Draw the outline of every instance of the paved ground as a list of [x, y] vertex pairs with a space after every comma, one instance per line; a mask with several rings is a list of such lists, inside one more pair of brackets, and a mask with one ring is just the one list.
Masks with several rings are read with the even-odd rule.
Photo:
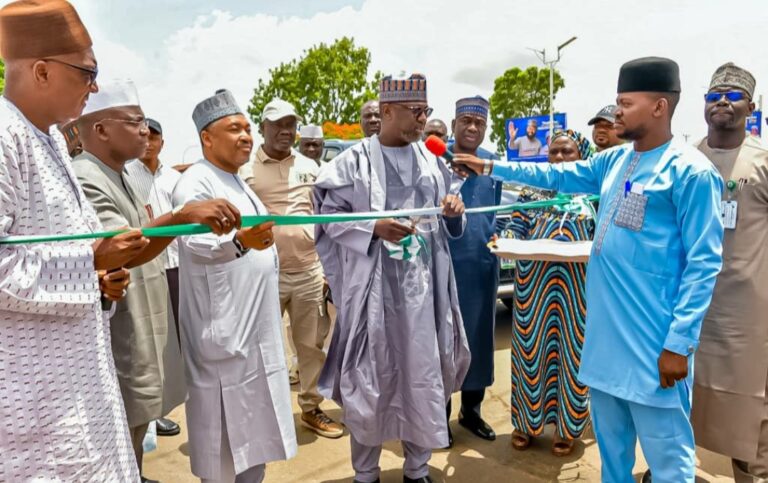
[[[489, 389], [483, 409], [486, 418], [499, 435], [495, 442], [486, 442], [475, 437], [459, 426], [454, 413], [452, 424], [456, 445], [451, 451], [436, 451], [431, 461], [432, 475], [434, 481], [480, 483], [493, 482], [528, 483], [555, 482], [599, 482], [600, 461], [596, 444], [590, 431], [569, 458], [557, 458], [550, 455], [551, 433], [537, 440], [529, 450], [522, 452], [514, 451], [510, 445], [512, 428], [509, 420], [510, 378], [509, 350], [510, 332], [510, 313], [499, 304], [496, 338], [496, 383]], [[299, 410], [294, 386], [294, 418], [296, 422], [299, 445], [298, 455], [290, 461], [268, 464], [266, 479], [267, 483], [351, 483], [354, 475], [349, 458], [349, 436], [336, 440], [320, 438], [298, 425]], [[182, 406], [170, 415], [172, 419], [181, 423], [183, 430], [179, 436], [159, 439], [159, 448], [145, 457], [144, 476], [168, 483], [183, 483], [199, 481], [190, 473], [186, 439], [184, 411]], [[721, 456], [700, 450], [697, 483], [720, 483], [733, 481], [729, 461]], [[398, 444], [388, 443], [381, 457], [382, 483], [398, 483], [402, 481], [403, 454]], [[333, 402], [325, 402], [323, 406], [332, 417], [339, 418], [340, 412]], [[635, 473], [638, 480], [646, 466], [639, 449]], [[458, 407], [460, 401], [454, 400], [454, 408]]]

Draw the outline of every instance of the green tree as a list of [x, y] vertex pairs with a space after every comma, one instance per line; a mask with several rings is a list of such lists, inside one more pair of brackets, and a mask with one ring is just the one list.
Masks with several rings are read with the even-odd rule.
[[1, 58], [0, 61], [0, 95], [4, 91], [4, 87], [5, 83], [4, 79], [5, 69], [4, 63]]
[[[505, 120], [512, 118], [535, 116], [549, 113], [549, 68], [540, 69], [532, 66], [524, 70], [516, 67], [508, 70], [494, 81], [494, 91], [490, 99], [490, 104], [492, 123], [491, 140], [497, 144], [499, 153], [505, 152], [506, 146]], [[566, 85], [560, 74], [555, 69], [554, 74], [554, 95]]]
[[359, 113], [363, 103], [377, 96], [379, 82], [383, 73], [376, 71], [372, 80], [368, 81], [368, 73], [371, 57], [367, 48], [355, 46], [354, 39], [345, 37], [335, 41], [331, 46], [322, 43], [304, 51], [301, 57], [280, 65], [270, 70], [268, 80], [260, 79], [248, 108], [251, 118], [258, 123], [264, 106], [275, 97], [279, 97], [293, 104], [306, 123], [321, 124], [328, 121], [340, 124], [359, 122]]

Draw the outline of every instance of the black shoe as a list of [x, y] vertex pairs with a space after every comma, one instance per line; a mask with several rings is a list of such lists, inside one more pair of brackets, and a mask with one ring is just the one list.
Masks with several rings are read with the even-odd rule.
[[[357, 480], [353, 480], [353, 483], [364, 483]], [[378, 479], [373, 482], [374, 483], [380, 483], [380, 479]]]
[[652, 483], [652, 479], [651, 470], [649, 469], [644, 473], [642, 479], [641, 478], [641, 483]]
[[430, 476], [427, 476], [416, 479], [412, 479], [405, 476], [403, 477], [403, 482], [406, 483], [433, 483], [433, 481]]
[[174, 436], [180, 434], [180, 427], [177, 423], [165, 418], [161, 418], [156, 421], [156, 434], [159, 436]]
[[161, 483], [157, 480], [154, 480], [148, 479], [142, 476], [141, 477], [141, 483]]
[[496, 439], [496, 435], [492, 428], [479, 416], [464, 417], [463, 413], [459, 413], [459, 424], [461, 425], [477, 436], [488, 441], [493, 441]]

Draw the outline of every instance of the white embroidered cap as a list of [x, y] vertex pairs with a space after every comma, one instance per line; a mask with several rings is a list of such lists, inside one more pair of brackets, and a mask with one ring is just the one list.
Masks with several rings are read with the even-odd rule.
[[129, 79], [116, 79], [99, 83], [99, 92], [90, 95], [82, 115], [85, 115], [111, 108], [130, 106], [140, 106], [138, 92], [133, 82]]

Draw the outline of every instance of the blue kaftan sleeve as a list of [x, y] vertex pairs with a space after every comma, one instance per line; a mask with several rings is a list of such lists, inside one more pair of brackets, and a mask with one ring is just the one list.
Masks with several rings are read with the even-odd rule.
[[492, 177], [497, 180], [507, 182], [516, 182], [543, 189], [553, 190], [563, 193], [600, 194], [600, 189], [604, 173], [605, 157], [597, 155], [588, 160], [584, 160], [552, 164], [535, 162], [513, 162], [495, 161], [493, 166]]
[[723, 182], [719, 175], [712, 170], [695, 173], [673, 190], [673, 201], [677, 209], [677, 223], [680, 228], [686, 261], [673, 311], [673, 319], [664, 344], [664, 349], [682, 355], [690, 355], [697, 349], [701, 325], [710, 303], [716, 279], [722, 265], [722, 250], [723, 226], [720, 210]]

